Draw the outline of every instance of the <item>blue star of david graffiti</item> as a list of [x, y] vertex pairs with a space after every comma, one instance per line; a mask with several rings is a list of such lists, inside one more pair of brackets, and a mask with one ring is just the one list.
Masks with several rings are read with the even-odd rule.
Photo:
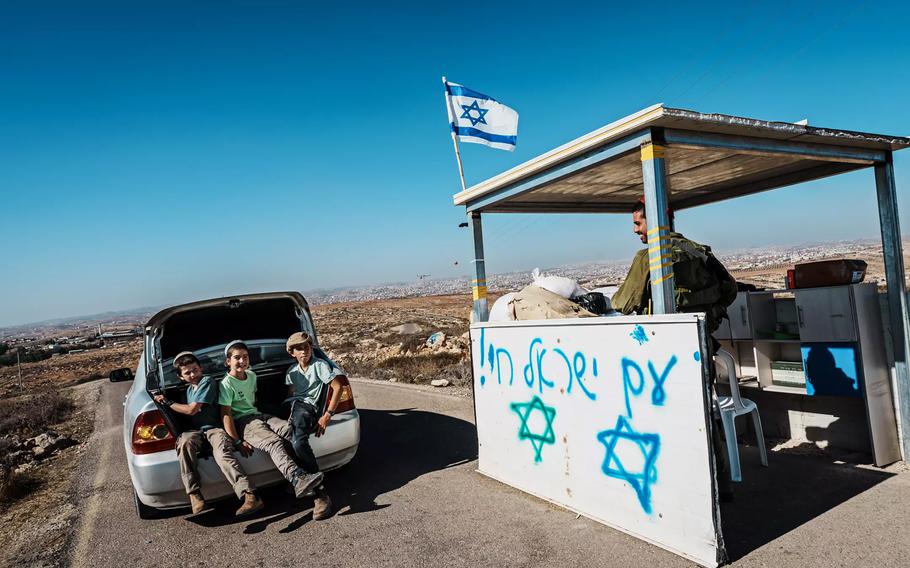
[[[471, 121], [471, 125], [475, 126], [479, 123], [488, 124], [484, 118], [489, 110], [480, 108], [476, 100], [470, 105], [460, 105], [464, 110], [464, 111], [460, 118], [465, 118]], [[471, 111], [477, 111], [477, 116], [472, 115]]]
[[[606, 453], [602, 468], [604, 474], [627, 482], [635, 491], [642, 508], [648, 514], [652, 513], [651, 502], [651, 484], [657, 480], [657, 472], [655, 464], [660, 447], [660, 440], [659, 435], [651, 433], [640, 433], [635, 431], [624, 416], [619, 415], [615, 428], [600, 432], [597, 436], [598, 440], [606, 446]], [[641, 472], [629, 472], [617, 454], [616, 449], [617, 444], [621, 439], [634, 443], [642, 454], [644, 458], [643, 468]]]
[[[530, 440], [535, 452], [535, 463], [543, 461], [541, 455], [544, 444], [555, 444], [555, 435], [553, 429], [553, 423], [556, 413], [555, 408], [546, 406], [539, 397], [535, 396], [530, 402], [524, 403], [511, 403], [510, 407], [519, 417], [521, 421], [519, 432], [519, 440]], [[529, 432], [528, 424], [528, 420], [534, 410], [541, 412], [546, 420], [546, 424], [545, 431], [541, 434]]]

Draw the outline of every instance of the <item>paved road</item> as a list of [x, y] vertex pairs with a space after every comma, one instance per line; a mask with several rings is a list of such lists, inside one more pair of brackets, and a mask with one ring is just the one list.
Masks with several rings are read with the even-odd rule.
[[[314, 522], [309, 501], [296, 502], [279, 489], [263, 491], [268, 507], [255, 518], [234, 519], [235, 501], [219, 503], [215, 511], [191, 520], [179, 513], [163, 519], [140, 522], [133, 510], [131, 488], [121, 442], [121, 402], [129, 385], [103, 384], [94, 438], [77, 482], [81, 512], [71, 545], [71, 565], [81, 568], [198, 565], [231, 566], [559, 566], [693, 566], [689, 562], [653, 546], [553, 506], [477, 474], [471, 400], [401, 386], [355, 382], [355, 397], [362, 415], [362, 444], [353, 463], [327, 476], [327, 485], [340, 512], [328, 521]], [[910, 474], [892, 475], [822, 464], [808, 470], [803, 455], [777, 459], [780, 476], [751, 476], [778, 485], [790, 483], [792, 494], [775, 494], [763, 485], [743, 485], [741, 494], [754, 497], [762, 505], [725, 512], [725, 528], [739, 566], [867, 565], [904, 566], [910, 550], [907, 509], [910, 499]], [[784, 466], [793, 457], [798, 468], [816, 478], [796, 485]], [[818, 492], [792, 513], [785, 512], [803, 486]]]

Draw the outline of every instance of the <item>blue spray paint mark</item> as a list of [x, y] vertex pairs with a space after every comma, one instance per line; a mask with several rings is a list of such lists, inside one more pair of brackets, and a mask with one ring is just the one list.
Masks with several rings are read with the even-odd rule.
[[[628, 418], [632, 418], [632, 411], [630, 401], [630, 392], [636, 396], [640, 395], [643, 391], [645, 384], [644, 374], [640, 366], [632, 360], [625, 357], [621, 360], [623, 376], [623, 385], [626, 409]], [[638, 375], [638, 385], [636, 386], [632, 383], [629, 371], [630, 368], [635, 370]]]
[[693, 354], [694, 360], [696, 361], [700, 361], [701, 357], [700, 353], [699, 351], [695, 351]]
[[479, 379], [480, 385], [483, 386], [484, 386], [486, 381], [486, 377], [483, 375], [481, 375]]
[[662, 406], [666, 399], [666, 394], [664, 386], [670, 372], [678, 360], [674, 354], [668, 362], [663, 371], [659, 376], [652, 362], [648, 361], [648, 368], [654, 382], [654, 387], [651, 394], [651, 400], [654, 405]]
[[480, 368], [483, 368], [484, 364], [485, 342], [485, 328], [481, 328], [480, 335]]
[[636, 325], [630, 335], [633, 339], [637, 341], [639, 345], [643, 345], [645, 343], [649, 341], [649, 339], [644, 328], [640, 325]]
[[497, 383], [501, 385], [501, 374], [502, 368], [501, 359], [501, 355], [505, 355], [509, 363], [509, 385], [511, 385], [514, 379], [514, 367], [511, 355], [508, 350], [501, 348], [496, 348], [495, 354], [497, 377]]
[[[540, 347], [543, 343], [540, 338], [535, 338], [529, 345], [528, 363], [524, 368], [524, 377], [526, 385], [532, 388], [536, 379], [538, 386], [539, 393], [543, 394], [544, 385], [550, 388], [554, 386], [553, 382], [548, 380], [543, 376], [542, 369], [542, 362], [548, 350]], [[535, 346], [538, 346], [539, 350], [535, 351]], [[535, 366], [536, 368], [536, 378], [535, 375]]]
[[[625, 418], [620, 415], [614, 428], [597, 433], [597, 438], [606, 448], [605, 458], [602, 467], [602, 471], [605, 475], [622, 480], [631, 485], [635, 491], [640, 504], [645, 513], [650, 514], [652, 510], [651, 501], [651, 484], [655, 483], [657, 479], [656, 461], [660, 448], [660, 438], [658, 434], [636, 432]], [[622, 440], [635, 444], [645, 460], [641, 472], [630, 472], [626, 468], [617, 452], [617, 443]]]
[[595, 357], [592, 361], [593, 365], [592, 364], [593, 370], [593, 376], [596, 378], [598, 375], [598, 371], [597, 360]]
[[[587, 389], [583, 381], [587, 365], [586, 358], [581, 352], [576, 352], [573, 358], [573, 367], [574, 375], [577, 380], [580, 387], [586, 396], [588, 398], [593, 401], [596, 400], [596, 395]], [[595, 360], [594, 373], [596, 377], [596, 360]], [[570, 386], [572, 385], [570, 376]]]
[[[520, 440], [530, 440], [535, 453], [535, 464], [542, 461], [541, 455], [544, 444], [555, 444], [555, 434], [553, 428], [553, 423], [556, 413], [555, 408], [544, 405], [542, 400], [538, 396], [534, 396], [532, 400], [526, 403], [511, 403], [510, 408], [519, 416], [521, 423], [518, 435]], [[542, 413], [546, 421], [546, 425], [543, 434], [532, 433], [528, 427], [528, 420], [534, 410]]]

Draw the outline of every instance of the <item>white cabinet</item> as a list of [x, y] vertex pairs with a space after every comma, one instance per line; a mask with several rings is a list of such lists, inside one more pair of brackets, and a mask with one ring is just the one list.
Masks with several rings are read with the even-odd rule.
[[804, 342], [837, 341], [856, 341], [855, 312], [852, 299], [852, 287], [846, 286], [801, 289], [795, 290], [795, 296], [799, 328], [799, 339]]
[[719, 340], [747, 340], [753, 337], [751, 320], [749, 307], [751, 295], [746, 292], [740, 292], [733, 303], [727, 309], [727, 318], [722, 321], [713, 336]]
[[728, 307], [727, 311], [729, 319], [730, 329], [730, 338], [739, 340], [753, 338], [750, 320], [749, 299], [749, 295], [744, 293], [739, 293], [733, 304]]

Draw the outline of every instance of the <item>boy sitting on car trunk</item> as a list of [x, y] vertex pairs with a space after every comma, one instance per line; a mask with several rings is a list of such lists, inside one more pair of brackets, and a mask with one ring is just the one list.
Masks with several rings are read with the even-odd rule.
[[299, 498], [308, 494], [322, 482], [323, 476], [321, 472], [309, 473], [299, 467], [288, 454], [285, 448], [283, 438], [290, 440], [290, 427], [287, 421], [259, 412], [255, 405], [257, 385], [257, 375], [249, 369], [249, 349], [242, 341], [236, 340], [228, 344], [225, 349], [226, 364], [230, 370], [221, 381], [218, 400], [225, 431], [233, 442], [235, 448], [245, 457], [251, 456], [254, 447], [267, 452], [274, 464], [285, 478], [290, 482], [294, 489], [295, 496]]
[[236, 495], [244, 502], [235, 513], [240, 516], [252, 513], [262, 508], [262, 502], [254, 495], [252, 487], [243, 470], [233, 454], [230, 441], [220, 424], [217, 405], [218, 390], [209, 376], [204, 376], [201, 365], [195, 354], [189, 351], [183, 351], [174, 358], [173, 367], [179, 379], [188, 384], [186, 392], [186, 404], [177, 403], [168, 399], [162, 393], [154, 396], [155, 401], [175, 412], [186, 416], [189, 427], [179, 435], [176, 445], [182, 480], [189, 498], [193, 514], [198, 514], [207, 508], [200, 487], [198, 469], [198, 457], [207, 439], [212, 449], [213, 459], [232, 486]]
[[[338, 377], [344, 375], [343, 371], [332, 362], [313, 356], [313, 340], [307, 333], [297, 332], [288, 339], [286, 346], [288, 353], [297, 360], [297, 364], [290, 367], [287, 372], [285, 381], [289, 388], [289, 395], [292, 399], [289, 422], [292, 430], [292, 444], [297, 458], [307, 472], [313, 474], [320, 471], [308, 438], [311, 433], [318, 437], [323, 434], [338, 406], [343, 384]], [[332, 511], [332, 504], [323, 484], [316, 488], [313, 515], [314, 520], [322, 520], [328, 518]], [[317, 408], [326, 384], [332, 384], [331, 397], [324, 410]]]

